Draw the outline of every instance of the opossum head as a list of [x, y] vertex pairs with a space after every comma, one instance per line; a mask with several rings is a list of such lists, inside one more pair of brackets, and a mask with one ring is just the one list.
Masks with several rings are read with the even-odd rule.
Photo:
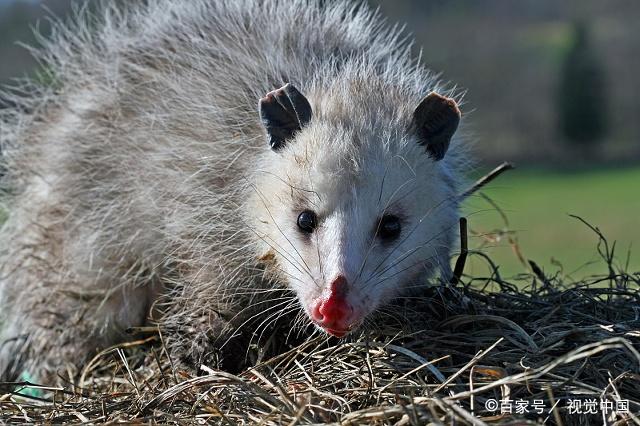
[[271, 149], [256, 173], [255, 193], [253, 211], [256, 231], [261, 243], [260, 254], [275, 260], [280, 279], [296, 292], [298, 300], [311, 321], [327, 333], [340, 337], [361, 325], [372, 312], [417, 287], [426, 285], [426, 278], [439, 268], [448, 270], [448, 256], [457, 221], [457, 199], [455, 186], [445, 155], [460, 118], [460, 111], [453, 100], [434, 93], [411, 101], [409, 95], [393, 94], [367, 101], [377, 103], [375, 108], [354, 98], [361, 91], [350, 92], [345, 89], [314, 93], [313, 106], [294, 86], [288, 85], [260, 99], [260, 113]]

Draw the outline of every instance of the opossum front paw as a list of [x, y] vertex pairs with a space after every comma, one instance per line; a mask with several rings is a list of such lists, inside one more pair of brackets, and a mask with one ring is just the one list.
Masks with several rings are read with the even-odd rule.
[[177, 334], [181, 337], [170, 343], [171, 347], [172, 358], [179, 361], [183, 366], [200, 374], [202, 365], [212, 368], [234, 373], [241, 371], [247, 364], [248, 341], [244, 336], [235, 334], [227, 322], [221, 319], [208, 323], [206, 327], [198, 328], [189, 328], [185, 334], [185, 330]]
[[220, 341], [212, 340], [206, 337], [193, 342], [189, 351], [185, 358], [183, 353], [183, 360], [189, 364], [199, 373], [202, 365], [232, 373], [240, 372], [246, 365], [246, 358], [247, 346], [240, 337], [236, 337], [229, 339], [221, 339], [225, 342], [220, 346]]

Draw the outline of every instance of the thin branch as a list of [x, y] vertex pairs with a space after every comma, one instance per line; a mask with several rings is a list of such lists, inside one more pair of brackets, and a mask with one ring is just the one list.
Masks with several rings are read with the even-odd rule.
[[508, 162], [504, 162], [489, 173], [478, 180], [468, 189], [461, 195], [461, 199], [466, 199], [471, 195], [476, 192], [499, 176], [501, 174], [506, 171], [514, 168], [514, 165]]

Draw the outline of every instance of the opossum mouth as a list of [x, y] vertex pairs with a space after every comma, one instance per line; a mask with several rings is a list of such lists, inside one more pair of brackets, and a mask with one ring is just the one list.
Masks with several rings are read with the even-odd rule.
[[350, 331], [349, 329], [345, 330], [340, 330], [332, 329], [328, 328], [330, 329], [324, 329], [327, 333], [335, 337], [340, 338], [341, 338], [347, 335]]

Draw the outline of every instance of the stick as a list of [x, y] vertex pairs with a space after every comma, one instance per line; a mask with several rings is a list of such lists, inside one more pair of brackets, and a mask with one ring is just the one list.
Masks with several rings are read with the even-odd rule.
[[514, 168], [513, 164], [508, 162], [504, 162], [489, 173], [478, 180], [477, 180], [475, 184], [468, 189], [461, 195], [461, 199], [465, 199], [469, 196], [476, 192], [501, 174], [506, 171]]
[[458, 284], [463, 272], [467, 257], [468, 253], [468, 244], [467, 225], [467, 221], [465, 217], [461, 217], [459, 220], [460, 232], [460, 254], [457, 259], [455, 265], [453, 274], [450, 281], [451, 284]]

